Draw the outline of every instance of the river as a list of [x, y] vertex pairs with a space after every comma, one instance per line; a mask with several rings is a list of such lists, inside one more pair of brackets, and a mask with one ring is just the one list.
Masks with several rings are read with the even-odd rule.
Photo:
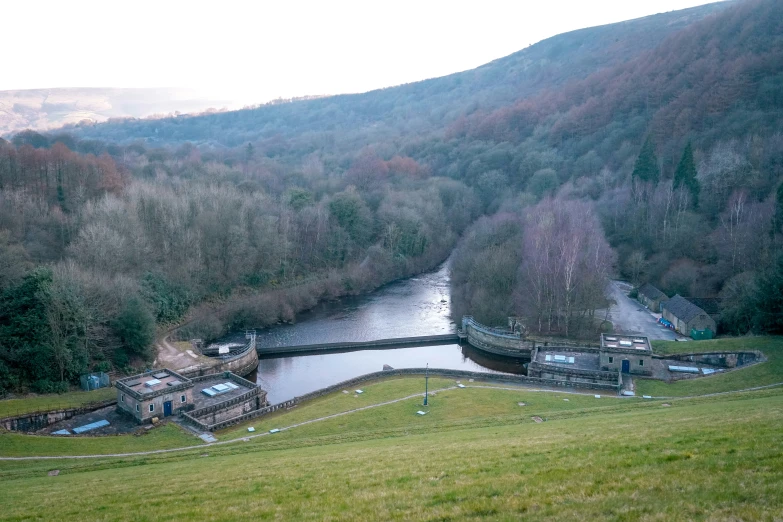
[[[268, 394], [268, 400], [274, 404], [367, 373], [381, 371], [385, 363], [394, 368], [431, 367], [489, 372], [524, 373], [524, 368], [516, 361], [490, 357], [470, 347], [453, 344], [280, 357], [263, 358], [263, 349], [276, 346], [298, 345], [444, 334], [454, 332], [456, 327], [450, 315], [450, 301], [448, 264], [444, 263], [435, 271], [386, 285], [370, 294], [321, 303], [313, 309], [298, 315], [296, 324], [277, 326], [257, 332], [257, 345], [261, 356], [255, 380]], [[243, 341], [243, 335], [228, 336], [225, 341]]]

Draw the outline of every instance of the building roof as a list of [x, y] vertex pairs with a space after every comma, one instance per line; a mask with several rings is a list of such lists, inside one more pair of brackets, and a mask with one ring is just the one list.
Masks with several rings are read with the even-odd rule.
[[638, 293], [652, 300], [666, 299], [669, 297], [660, 290], [651, 284], [650, 283], [646, 283], [638, 289]]
[[114, 382], [117, 389], [129, 394], [139, 400], [143, 400], [161, 395], [170, 392], [181, 390], [192, 386], [191, 380], [169, 369], [165, 368], [160, 370], [153, 370], [140, 374], [120, 379]]
[[651, 352], [651, 348], [649, 340], [646, 336], [637, 335], [615, 334], [611, 334], [601, 333], [601, 349], [605, 351], [622, 353], [635, 352]]
[[688, 322], [698, 316], [703, 314], [708, 315], [704, 310], [678, 294], [673, 297], [661, 303], [661, 307], [669, 311], [673, 315], [684, 322]]

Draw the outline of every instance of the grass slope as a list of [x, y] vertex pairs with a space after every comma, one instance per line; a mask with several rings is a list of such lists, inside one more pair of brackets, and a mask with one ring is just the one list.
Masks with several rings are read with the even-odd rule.
[[[32, 463], [24, 470], [16, 463], [3, 463], [2, 518], [9, 520], [79, 519], [100, 520], [444, 520], [467, 519], [509, 520], [523, 517], [548, 520], [608, 518], [626, 520], [730, 519], [757, 520], [779, 518], [783, 512], [783, 455], [778, 441], [783, 419], [783, 396], [780, 389], [715, 398], [673, 401], [669, 408], [661, 401], [615, 400], [600, 410], [534, 424], [521, 413], [514, 422], [480, 427], [442, 427], [435, 411], [449, 412], [476, 391], [515, 404], [520, 395], [538, 397], [533, 391], [455, 390], [453, 399], [438, 393], [427, 417], [415, 416], [419, 400], [406, 401], [407, 426], [428, 428], [418, 435], [376, 436], [363, 440], [297, 448], [296, 440], [277, 439], [279, 450], [267, 447], [273, 436], [235, 445], [184, 455], [82, 463], [56, 477], [47, 477], [45, 470], [62, 465], [58, 462]], [[365, 428], [381, 429], [368, 423], [375, 410], [356, 413]]]
[[660, 381], [636, 379], [636, 391], [638, 395], [648, 395], [665, 397], [676, 396], [691, 396], [745, 389], [783, 382], [783, 337], [743, 337], [691, 342], [676, 342], [654, 341], [654, 353], [659, 354], [667, 354], [724, 351], [761, 350], [767, 358], [767, 362], [717, 375], [668, 383]]
[[[430, 378], [430, 390], [436, 390], [428, 408], [421, 408], [421, 396], [374, 406], [422, 392], [421, 377], [406, 377], [365, 383], [362, 395], [335, 393], [301, 406], [216, 434], [223, 441], [248, 438], [247, 425], [255, 425], [258, 434], [273, 427], [299, 426], [226, 445], [194, 447], [180, 452], [134, 456], [0, 462], [0, 520], [85, 520], [381, 520], [544, 519], [696, 520], [709, 519], [775, 520], [783, 517], [783, 451], [778, 440], [783, 419], [783, 387], [718, 396], [664, 401], [559, 393], [475, 383], [466, 389], [454, 388], [454, 380]], [[0, 455], [63, 455], [137, 451], [190, 446], [201, 441], [170, 424], [143, 436], [67, 439], [0, 434]], [[782, 381], [781, 339], [761, 338], [656, 345], [657, 352], [762, 349], [770, 362], [715, 377], [663, 386], [678, 390], [704, 383], [698, 391], [747, 387], [749, 379]], [[341, 415], [313, 423], [308, 421], [335, 414]], [[58, 477], [47, 476], [52, 468], [61, 471]], [[540, 424], [530, 419], [536, 415], [546, 420]]]
[[0, 400], [0, 418], [14, 416], [39, 411], [48, 411], [56, 409], [64, 409], [77, 407], [92, 403], [111, 399], [116, 397], [116, 390], [113, 388], [103, 388], [92, 391], [79, 391], [60, 394], [49, 394], [33, 396], [18, 399]]

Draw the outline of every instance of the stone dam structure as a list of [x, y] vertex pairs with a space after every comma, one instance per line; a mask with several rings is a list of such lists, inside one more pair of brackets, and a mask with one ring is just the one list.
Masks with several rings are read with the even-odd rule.
[[246, 332], [247, 343], [237, 349], [228, 349], [227, 353], [222, 353], [218, 347], [210, 346], [204, 346], [202, 341], [198, 339], [191, 340], [194, 351], [198, 351], [204, 355], [217, 360], [216, 364], [208, 365], [195, 365], [179, 370], [179, 373], [189, 378], [223, 372], [230, 372], [239, 376], [244, 377], [255, 371], [258, 366], [258, 356], [256, 338], [256, 333], [253, 329]]

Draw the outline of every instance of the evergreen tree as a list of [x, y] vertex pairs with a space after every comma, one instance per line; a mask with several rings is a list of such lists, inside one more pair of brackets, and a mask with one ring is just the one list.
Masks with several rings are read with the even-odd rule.
[[7, 366], [20, 373], [30, 380], [57, 378], [46, 352], [42, 347], [48, 343], [50, 329], [47, 320], [47, 302], [48, 289], [52, 282], [52, 272], [47, 268], [38, 268], [23, 278], [19, 284], [10, 287], [0, 294], [0, 358]]
[[781, 228], [783, 228], [783, 182], [778, 188], [776, 194], [776, 202], [775, 213], [773, 217], [773, 228], [772, 232], [773, 236], [781, 232]]
[[783, 256], [780, 255], [775, 266], [760, 278], [758, 285], [757, 307], [758, 307], [756, 318], [757, 330], [763, 333], [773, 334], [777, 335], [783, 333]]
[[155, 319], [145, 303], [137, 297], [131, 297], [126, 303], [113, 325], [116, 333], [123, 343], [128, 352], [141, 356], [146, 359], [151, 357], [151, 348], [155, 335]]
[[651, 182], [657, 184], [660, 174], [657, 157], [655, 153], [655, 148], [650, 137], [648, 137], [644, 144], [636, 161], [633, 172], [633, 177], [642, 181]]
[[699, 182], [696, 176], [697, 175], [691, 143], [689, 142], [684, 151], [675, 173], [673, 181], [674, 187], [676, 189], [682, 186], [688, 189], [691, 195], [691, 203], [695, 209], [698, 205], [698, 201], [700, 190]]

